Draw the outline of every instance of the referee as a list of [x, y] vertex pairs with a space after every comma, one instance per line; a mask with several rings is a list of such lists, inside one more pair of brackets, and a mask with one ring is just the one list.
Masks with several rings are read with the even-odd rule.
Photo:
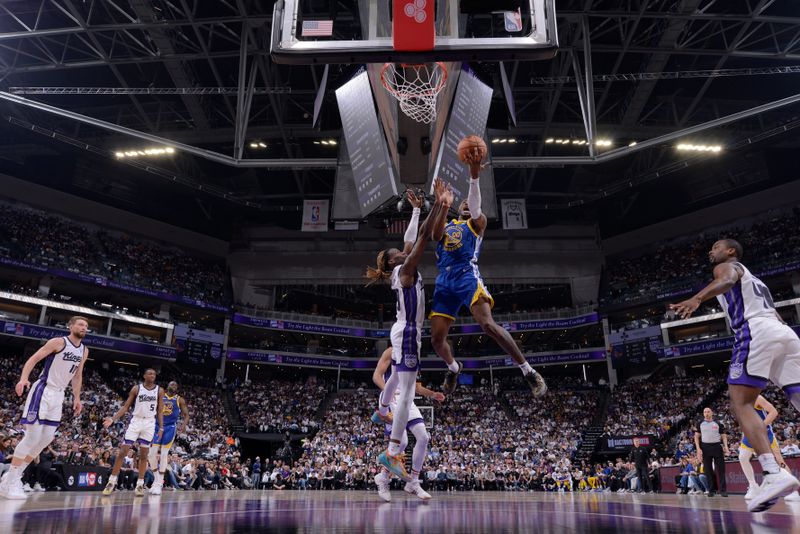
[[725, 457], [729, 454], [727, 434], [724, 425], [713, 418], [712, 408], [706, 407], [703, 412], [704, 417], [695, 427], [694, 439], [699, 461], [702, 461], [704, 472], [709, 483], [708, 496], [712, 498], [719, 487], [721, 497], [728, 497], [725, 472]]

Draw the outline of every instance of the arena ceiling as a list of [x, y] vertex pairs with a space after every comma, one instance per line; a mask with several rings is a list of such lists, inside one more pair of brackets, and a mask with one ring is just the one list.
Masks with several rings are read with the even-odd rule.
[[[168, 158], [116, 161], [114, 151], [143, 148], [142, 141], [9, 101], [1, 103], [0, 171], [214, 235], [232, 239], [240, 226], [265, 223], [298, 228], [301, 199], [332, 196], [336, 148], [319, 142], [340, 137], [340, 123], [332, 91], [353, 74], [353, 65], [333, 66], [319, 127], [313, 127], [311, 117], [323, 67], [276, 65], [268, 58], [273, 2], [256, 0], [12, 0], [0, 2], [0, 91], [220, 153], [278, 160], [274, 169], [233, 167], [180, 153]], [[536, 165], [540, 156], [584, 156], [585, 147], [547, 143], [550, 138], [585, 139], [576, 74], [592, 76], [597, 135], [625, 146], [800, 94], [800, 15], [793, 0], [558, 0], [559, 54], [551, 61], [506, 63], [516, 107], [516, 126], [508, 119], [497, 63], [472, 64], [481, 77], [496, 87], [489, 136], [514, 139], [518, 142], [493, 145], [498, 198], [526, 197], [532, 223], [598, 222], [605, 236], [793, 179], [793, 152], [799, 144], [800, 105], [778, 107], [693, 136], [690, 141], [725, 146], [718, 156], [677, 153], [674, 142], [662, 143], [610, 162], [592, 165]], [[240, 76], [242, 63], [255, 73], [249, 119], [242, 119], [249, 76]], [[349, 0], [319, 1], [321, 11], [341, 9]]]

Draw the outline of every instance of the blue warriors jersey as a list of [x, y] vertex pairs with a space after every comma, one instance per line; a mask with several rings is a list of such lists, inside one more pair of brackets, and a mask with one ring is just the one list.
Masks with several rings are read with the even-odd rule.
[[436, 253], [437, 259], [437, 266], [441, 276], [455, 269], [459, 270], [477, 263], [483, 238], [474, 230], [471, 220], [463, 221], [454, 219], [446, 225], [444, 235], [437, 245]]
[[180, 417], [181, 412], [179, 402], [179, 395], [172, 396], [172, 397], [165, 393], [163, 399], [163, 422], [165, 427], [175, 425]]

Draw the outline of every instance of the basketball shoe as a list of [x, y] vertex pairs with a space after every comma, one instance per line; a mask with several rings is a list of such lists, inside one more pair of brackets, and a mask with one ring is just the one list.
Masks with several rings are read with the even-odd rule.
[[405, 455], [402, 453], [395, 456], [390, 455], [387, 451], [383, 451], [379, 456], [377, 460], [378, 465], [385, 467], [389, 472], [404, 480], [409, 480], [409, 475], [405, 467]]
[[540, 397], [544, 395], [547, 391], [547, 387], [545, 382], [542, 376], [541, 376], [537, 371], [533, 370], [525, 376], [524, 374], [524, 379], [528, 385], [532, 392], [535, 397]]
[[410, 481], [405, 484], [404, 490], [408, 493], [416, 496], [423, 500], [427, 500], [431, 499], [431, 495], [422, 488], [419, 480], [415, 479]]
[[460, 362], [458, 362], [458, 372], [453, 372], [449, 370], [446, 373], [442, 387], [443, 393], [448, 396], [452, 394], [457, 387], [458, 383], [458, 375], [462, 372], [463, 368], [463, 364]]
[[376, 424], [380, 425], [381, 424], [385, 424], [392, 425], [393, 417], [390, 411], [385, 416], [380, 414], [380, 410], [375, 410], [371, 417], [371, 421]]
[[378, 494], [380, 498], [387, 502], [391, 502], [391, 496], [390, 489], [389, 485], [391, 478], [388, 472], [384, 470], [381, 470], [381, 472], [373, 478], [377, 486]]
[[777, 501], [780, 495], [787, 491], [793, 491], [800, 487], [800, 482], [786, 470], [782, 470], [777, 473], [764, 475], [762, 483], [758, 491], [751, 501], [748, 502], [748, 511], [753, 512], [762, 512], [772, 507]]

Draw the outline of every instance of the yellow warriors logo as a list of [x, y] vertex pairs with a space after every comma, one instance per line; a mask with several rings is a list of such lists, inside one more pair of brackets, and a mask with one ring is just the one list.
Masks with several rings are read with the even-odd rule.
[[454, 225], [446, 228], [446, 232], [444, 245], [444, 249], [448, 251], [453, 251], [458, 249], [463, 246], [462, 240], [463, 236], [462, 232], [462, 228]]
[[172, 414], [173, 410], [173, 406], [172, 402], [164, 402], [163, 407], [163, 415], [167, 416]]

